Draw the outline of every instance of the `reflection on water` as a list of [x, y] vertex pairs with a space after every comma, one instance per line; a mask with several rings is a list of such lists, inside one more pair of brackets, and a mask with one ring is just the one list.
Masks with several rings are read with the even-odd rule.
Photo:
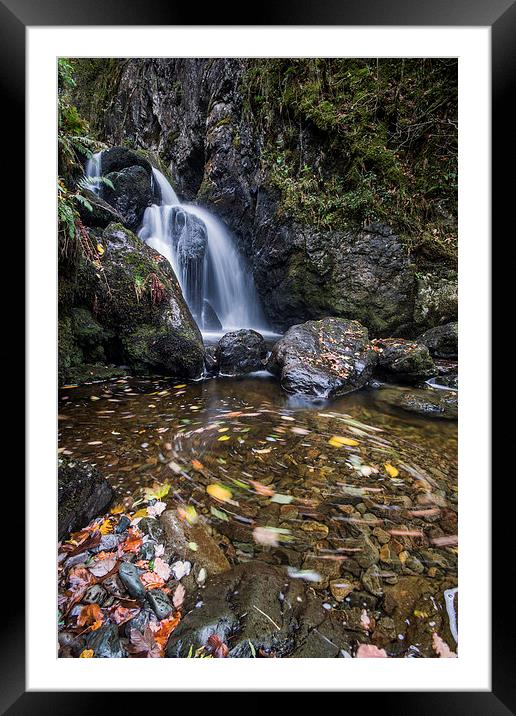
[[312, 570], [329, 576], [344, 575], [355, 581], [369, 564], [360, 559], [365, 544], [384, 584], [395, 584], [401, 574], [428, 580], [432, 594], [443, 594], [443, 589], [457, 586], [457, 425], [452, 422], [420, 418], [391, 409], [381, 398], [381, 391], [362, 391], [329, 403], [316, 405], [292, 401], [282, 394], [275, 380], [264, 375], [242, 379], [216, 379], [190, 384], [162, 380], [125, 379], [79, 387], [65, 387], [60, 394], [59, 437], [61, 453], [97, 464], [121, 496], [138, 497], [141, 489], [156, 482], [172, 484], [166, 499], [170, 505], [192, 506], [221, 539], [232, 563], [257, 558], [287, 564], [292, 569]]

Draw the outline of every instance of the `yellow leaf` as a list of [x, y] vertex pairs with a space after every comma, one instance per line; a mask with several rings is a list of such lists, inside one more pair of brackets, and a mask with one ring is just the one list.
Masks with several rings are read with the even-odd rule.
[[399, 471], [392, 465], [389, 463], [385, 463], [384, 466], [386, 471], [392, 479], [399, 475]]
[[328, 443], [333, 447], [351, 446], [355, 446], [359, 445], [359, 442], [355, 440], [341, 436], [334, 435], [329, 439]]
[[105, 252], [105, 250], [102, 244], [98, 243], [96, 248], [97, 248], [98, 253], [102, 256]]
[[230, 436], [226, 435], [222, 435], [222, 436], [218, 438], [218, 441], [225, 441], [230, 440]]
[[100, 527], [100, 531], [102, 535], [105, 535], [109, 533], [113, 532], [113, 526], [109, 518], [106, 518], [102, 523]]
[[175, 389], [179, 389], [187, 387], [187, 384], [179, 384], [174, 386]]
[[134, 513], [133, 518], [142, 518], [147, 517], [148, 513], [147, 512], [147, 508], [143, 508]]
[[206, 487], [207, 493], [214, 498], [224, 502], [231, 500], [232, 494], [230, 490], [218, 484], [211, 484]]
[[91, 649], [85, 649], [81, 652], [80, 657], [81, 658], [92, 658], [94, 654], [94, 651]]

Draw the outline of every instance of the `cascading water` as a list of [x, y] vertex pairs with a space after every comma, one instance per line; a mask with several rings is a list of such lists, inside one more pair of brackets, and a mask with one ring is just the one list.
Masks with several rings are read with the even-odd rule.
[[251, 273], [246, 267], [226, 227], [208, 210], [192, 204], [181, 204], [173, 189], [162, 173], [153, 168], [153, 180], [161, 201], [146, 209], [138, 236], [168, 259], [177, 275], [186, 300], [201, 330], [229, 330], [243, 328], [267, 329]]
[[95, 153], [87, 160], [86, 167], [86, 177], [91, 180], [88, 184], [88, 189], [89, 189], [96, 194], [100, 195], [100, 184], [98, 179], [101, 175], [102, 169], [102, 152], [100, 151]]

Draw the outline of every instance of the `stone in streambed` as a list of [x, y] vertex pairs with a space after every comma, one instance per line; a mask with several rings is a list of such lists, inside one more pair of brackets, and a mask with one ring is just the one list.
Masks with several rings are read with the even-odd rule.
[[380, 373], [389, 374], [401, 381], [412, 383], [425, 380], [437, 374], [437, 369], [426, 346], [415, 342], [399, 338], [384, 338], [371, 341], [378, 352], [378, 364], [377, 369]]
[[147, 592], [147, 599], [152, 609], [160, 621], [168, 616], [172, 612], [173, 608], [171, 603], [166, 594], [161, 589], [152, 589]]
[[428, 330], [417, 339], [418, 342], [427, 346], [431, 354], [439, 358], [456, 358], [458, 354], [458, 322], [452, 322], [444, 325], [437, 326]]
[[323, 398], [335, 397], [360, 388], [370, 379], [378, 358], [369, 341], [367, 329], [358, 322], [337, 318], [326, 318], [318, 321], [311, 321], [291, 327], [274, 346], [266, 368], [279, 377], [283, 389], [288, 393]]
[[113, 491], [110, 485], [97, 468], [87, 463], [60, 458], [58, 469], [58, 538], [63, 539], [67, 534], [87, 525], [92, 519], [105, 511], [113, 499]]
[[138, 527], [143, 533], [147, 535], [153, 540], [158, 543], [162, 543], [165, 538], [165, 533], [162, 525], [159, 520], [153, 517], [144, 517], [138, 522]]
[[264, 364], [267, 354], [267, 348], [264, 340], [259, 332], [249, 329], [227, 332], [220, 340], [216, 349], [216, 357], [220, 373], [224, 375], [241, 375], [265, 369]]
[[113, 184], [113, 188], [104, 184], [102, 192], [103, 197], [123, 218], [123, 224], [132, 230], [136, 230], [140, 226], [146, 208], [153, 203], [153, 193], [151, 179], [148, 173], [141, 166], [131, 166], [118, 171], [107, 174], [106, 178]]
[[119, 569], [119, 576], [121, 581], [124, 585], [131, 596], [137, 599], [141, 599], [145, 598], [146, 591], [144, 586], [140, 579], [140, 570], [133, 563], [127, 562], [121, 562]]
[[121, 643], [118, 634], [118, 627], [115, 625], [103, 625], [98, 629], [88, 634], [86, 638], [86, 648], [93, 650], [95, 658], [123, 658], [127, 656], [126, 652]]
[[[164, 530], [164, 537], [167, 549], [174, 554], [194, 559], [197, 567], [206, 569], [209, 575], [213, 575], [230, 570], [230, 564], [218, 544], [206, 530], [200, 521], [192, 525], [186, 521], [180, 520], [175, 511], [167, 510], [161, 516], [161, 524]], [[194, 552], [190, 549], [189, 543], [195, 543], [198, 549]]]

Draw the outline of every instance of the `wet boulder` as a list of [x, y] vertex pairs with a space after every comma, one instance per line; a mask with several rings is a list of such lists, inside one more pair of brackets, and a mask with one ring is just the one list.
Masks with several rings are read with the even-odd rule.
[[428, 330], [417, 339], [418, 342], [424, 345], [429, 349], [430, 353], [438, 358], [456, 358], [458, 354], [458, 322], [452, 322], [444, 325], [437, 326]]
[[62, 539], [69, 533], [77, 530], [85, 526], [95, 517], [104, 512], [113, 499], [113, 491], [110, 485], [97, 468], [87, 463], [65, 459], [60, 459], [58, 469], [58, 538]]
[[397, 408], [426, 417], [430, 417], [452, 419], [457, 419], [458, 413], [458, 395], [457, 391], [429, 388], [422, 389], [400, 390], [392, 389], [388, 388], [379, 390], [376, 395], [377, 399], [385, 402]]
[[200, 332], [183, 297], [178, 281], [168, 261], [121, 224], [111, 224], [96, 238], [102, 250], [99, 254], [100, 270], [92, 262], [83, 262], [80, 279], [85, 302], [95, 305], [96, 320], [115, 337], [113, 342], [116, 348], [118, 361], [129, 366], [135, 373], [146, 374], [152, 371], [180, 377], [200, 377], [204, 366], [204, 348]]
[[343, 614], [325, 610], [320, 601], [301, 579], [290, 578], [284, 568], [254, 560], [237, 566], [209, 580], [202, 594], [202, 603], [187, 605], [182, 620], [170, 636], [165, 655], [170, 658], [181, 658], [202, 647], [209, 651], [210, 637], [215, 636], [228, 646], [230, 658], [249, 658], [259, 653], [266, 656], [332, 658], [342, 655], [342, 651], [350, 651], [353, 644], [365, 637], [349, 630], [344, 623]]
[[115, 146], [101, 152], [101, 169], [103, 176], [113, 172], [118, 172], [129, 167], [138, 166], [144, 169], [150, 178], [152, 171], [152, 167], [149, 161], [140, 154], [125, 147]]
[[177, 241], [177, 259], [182, 276], [182, 284], [184, 288], [185, 296], [187, 302], [195, 316], [200, 318], [203, 307], [204, 277], [204, 261], [207, 245], [207, 231], [204, 222], [197, 217], [178, 209], [175, 217], [176, 223], [180, 218], [185, 221]]
[[124, 225], [135, 231], [140, 225], [146, 208], [152, 204], [154, 195], [150, 175], [142, 166], [131, 166], [118, 171], [106, 174], [106, 178], [112, 183], [113, 187], [104, 185], [102, 192], [103, 197], [123, 218]]
[[115, 208], [91, 191], [83, 188], [80, 192], [88, 202], [89, 206], [84, 205], [84, 203], [77, 202], [77, 207], [81, 220], [85, 226], [104, 228], [111, 222], [124, 222], [124, 218]]
[[376, 339], [372, 342], [375, 349], [378, 353], [378, 363], [377, 368], [378, 372], [391, 375], [397, 379], [406, 382], [419, 382], [437, 374], [437, 369], [426, 346], [422, 344], [399, 338], [387, 338], [385, 339]]
[[371, 377], [377, 361], [377, 355], [370, 345], [367, 329], [358, 322], [337, 318], [326, 318], [318, 321], [311, 321], [291, 327], [273, 347], [267, 366], [269, 370], [280, 378], [281, 385], [285, 392], [323, 398], [331, 398], [363, 387]]
[[240, 375], [256, 371], [263, 370], [267, 352], [267, 348], [264, 340], [260, 333], [250, 329], [227, 332], [220, 340], [216, 349], [216, 357], [220, 373], [226, 375]]

